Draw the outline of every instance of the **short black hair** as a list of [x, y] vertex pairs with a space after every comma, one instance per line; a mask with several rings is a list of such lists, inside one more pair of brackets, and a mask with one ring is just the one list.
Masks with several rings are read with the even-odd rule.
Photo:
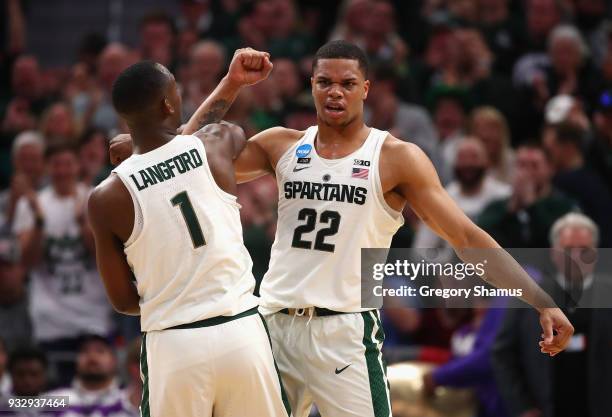
[[574, 123], [570, 122], [562, 122], [554, 127], [555, 135], [557, 142], [561, 144], [569, 144], [573, 145], [576, 149], [582, 150], [584, 146], [586, 137], [586, 131], [582, 128]]
[[36, 347], [28, 346], [18, 348], [12, 352], [9, 358], [8, 364], [8, 368], [9, 372], [12, 372], [17, 364], [24, 361], [38, 361], [42, 365], [45, 370], [48, 366], [48, 360], [44, 351]]
[[154, 101], [162, 98], [164, 89], [170, 79], [170, 73], [164, 66], [153, 61], [145, 60], [132, 65], [119, 74], [113, 85], [112, 90], [112, 101], [115, 109], [119, 114], [128, 115], [138, 113], [148, 108]]
[[368, 78], [369, 68], [370, 66], [368, 58], [364, 51], [356, 45], [344, 40], [335, 40], [337, 41], [332, 41], [325, 44], [317, 50], [312, 63], [312, 70], [314, 71], [320, 59], [349, 59], [358, 61], [359, 67], [362, 71], [366, 79]]

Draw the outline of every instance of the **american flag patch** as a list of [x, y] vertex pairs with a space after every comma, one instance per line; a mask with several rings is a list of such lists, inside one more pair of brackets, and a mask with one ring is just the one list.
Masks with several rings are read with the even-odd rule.
[[355, 178], [368, 179], [369, 169], [365, 168], [359, 168], [353, 167], [352, 169], [352, 173], [351, 177]]

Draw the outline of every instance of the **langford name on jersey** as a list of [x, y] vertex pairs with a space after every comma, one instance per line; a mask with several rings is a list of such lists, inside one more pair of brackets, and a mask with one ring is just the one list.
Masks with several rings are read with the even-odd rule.
[[203, 162], [202, 158], [197, 149], [194, 148], [159, 163], [138, 171], [141, 181], [139, 182], [134, 174], [131, 174], [130, 177], [136, 186], [139, 192], [151, 186], [163, 182], [176, 176], [175, 171], [179, 174], [183, 174], [191, 170], [202, 166]]

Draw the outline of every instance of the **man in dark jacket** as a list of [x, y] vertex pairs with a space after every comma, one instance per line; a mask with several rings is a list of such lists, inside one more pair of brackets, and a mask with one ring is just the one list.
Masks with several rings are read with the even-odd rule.
[[612, 302], [610, 287], [603, 273], [595, 272], [595, 258], [591, 256], [586, 263], [569, 263], [563, 255], [578, 250], [590, 250], [590, 254], [595, 254], [599, 239], [597, 226], [587, 217], [581, 214], [571, 213], [559, 219], [552, 228], [551, 237], [553, 247], [551, 258], [556, 270], [547, 275], [541, 285], [546, 289], [569, 317], [576, 329], [568, 349], [563, 354], [553, 358], [543, 355], [530, 344], [541, 334], [538, 316], [531, 311], [518, 305], [508, 309], [504, 321], [494, 343], [492, 360], [496, 378], [510, 416], [515, 417], [610, 417], [610, 387], [612, 383], [612, 331], [612, 308], [587, 308], [609, 306]]

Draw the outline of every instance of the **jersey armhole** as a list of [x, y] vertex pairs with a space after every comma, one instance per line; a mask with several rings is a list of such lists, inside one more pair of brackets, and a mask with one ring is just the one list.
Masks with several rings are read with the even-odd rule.
[[[277, 183], [281, 181], [279, 174], [283, 175], [286, 167], [290, 162], [292, 153], [294, 152], [296, 148], [302, 144], [308, 139], [309, 135], [314, 127], [311, 126], [305, 130], [303, 135], [297, 140], [282, 154], [278, 160], [274, 169], [274, 173], [277, 179]], [[280, 172], [278, 171], [280, 167]]]
[[402, 212], [396, 210], [388, 204], [384, 196], [380, 172], [380, 157], [382, 148], [389, 135], [387, 131], [380, 131], [380, 136], [377, 142], [374, 154], [375, 164], [375, 174], [373, 180], [373, 187], [375, 191], [375, 200], [380, 208], [387, 214], [392, 221], [404, 224], [404, 220]]
[[122, 182], [124, 186], [128, 191], [131, 197], [133, 203], [134, 215], [134, 223], [132, 231], [129, 237], [124, 244], [124, 249], [127, 249], [137, 241], [141, 235], [144, 228], [144, 215], [141, 204], [139, 200], [137, 195], [124, 177], [119, 173], [113, 170], [113, 172]]

